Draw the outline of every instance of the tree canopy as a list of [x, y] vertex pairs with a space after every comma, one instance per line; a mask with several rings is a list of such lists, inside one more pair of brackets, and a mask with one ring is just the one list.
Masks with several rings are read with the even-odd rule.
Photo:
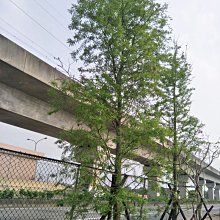
[[[67, 41], [73, 49], [72, 56], [73, 60], [79, 64], [80, 77], [76, 82], [73, 78], [53, 83], [56, 89], [52, 91], [53, 97], [52, 104], [54, 111], [65, 110], [72, 114], [79, 127], [63, 132], [62, 138], [70, 143], [62, 142], [63, 149], [70, 154], [70, 159], [74, 158], [83, 165], [98, 167], [103, 171], [99, 175], [82, 168], [79, 183], [84, 190], [86, 194], [75, 194], [71, 202], [74, 203], [73, 208], [90, 201], [90, 206], [100, 213], [102, 220], [107, 219], [119, 220], [123, 210], [128, 220], [130, 207], [129, 198], [133, 200], [139, 200], [136, 195], [126, 188], [126, 175], [122, 171], [129, 165], [124, 161], [131, 159], [143, 158], [142, 163], [146, 165], [154, 159], [151, 169], [157, 172], [164, 170], [158, 166], [168, 158], [158, 161], [155, 154], [158, 149], [158, 140], [162, 144], [167, 140], [171, 145], [158, 150], [168, 153], [172, 166], [167, 163], [166, 170], [172, 170], [172, 179], [176, 201], [178, 197], [178, 176], [180, 171], [179, 164], [182, 154], [188, 155], [194, 150], [197, 136], [202, 126], [198, 119], [190, 115], [191, 95], [193, 89], [189, 87], [191, 73], [190, 66], [187, 62], [184, 54], [179, 52], [180, 48], [175, 43], [173, 49], [170, 45], [170, 29], [168, 24], [169, 18], [166, 13], [167, 4], [160, 4], [153, 0], [78, 0], [69, 11], [72, 17], [69, 27], [74, 35]], [[174, 201], [172, 219], [177, 219], [177, 204]], [[111, 184], [105, 184], [106, 177]], [[95, 202], [91, 203], [92, 196]], [[145, 156], [140, 153], [145, 151]], [[94, 196], [98, 192], [99, 197]]]

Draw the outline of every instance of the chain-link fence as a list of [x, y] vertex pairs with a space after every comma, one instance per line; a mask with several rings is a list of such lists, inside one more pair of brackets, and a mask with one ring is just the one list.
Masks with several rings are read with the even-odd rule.
[[65, 219], [66, 214], [69, 210], [69, 207], [63, 206], [63, 199], [65, 198], [66, 194], [74, 190], [76, 183], [79, 165], [61, 161], [13, 151], [0, 148], [0, 220], [20, 220], [33, 219], [44, 220], [42, 219], [60, 220]]
[[[83, 167], [76, 163], [72, 163], [19, 152], [0, 148], [0, 220], [67, 220], [72, 219], [97, 220], [101, 218], [100, 210], [105, 209], [108, 205], [111, 187], [111, 179], [113, 174], [98, 168], [90, 167]], [[126, 206], [128, 206], [127, 211], [133, 209], [133, 214], [131, 219], [139, 219], [134, 216], [143, 215], [144, 209], [144, 205], [139, 198], [146, 198], [148, 183], [145, 178], [126, 175], [124, 175], [122, 181], [124, 181], [124, 199], [125, 211], [123, 215], [126, 216]]]

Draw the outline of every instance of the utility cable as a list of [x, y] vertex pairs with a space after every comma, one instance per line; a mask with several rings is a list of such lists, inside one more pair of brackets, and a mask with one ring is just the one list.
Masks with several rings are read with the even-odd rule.
[[[53, 61], [53, 64], [57, 64], [55, 65], [59, 67], [59, 62], [55, 63], [57, 62], [54, 60], [58, 60], [55, 58], [57, 57], [53, 55], [53, 54], [46, 50], [41, 46], [37, 43], [35, 42], [23, 33], [10, 24], [2, 18], [0, 16], [0, 20], [10, 27], [11, 28], [21, 35], [30, 42], [38, 47], [43, 51], [49, 56], [51, 57], [51, 59], [45, 55], [43, 56], [45, 57], [51, 61]], [[65, 63], [64, 62], [64, 67], [67, 66], [69, 66]], [[36, 51], [37, 51], [32, 45], [31, 47]], [[15, 37], [17, 36], [15, 36], [10, 33], [12, 37], [13, 36]], [[4, 30], [6, 30], [5, 28]], [[24, 43], [23, 41], [22, 43]], [[27, 43], [26, 44], [27, 46]]]
[[[58, 63], [54, 62], [56, 61], [52, 59], [41, 52], [35, 48], [31, 45], [22, 40], [13, 34], [9, 32], [9, 31], [4, 28], [0, 26], [1, 31], [2, 30], [4, 30], [5, 33], [13, 38], [17, 39], [18, 41], [27, 46], [27, 47], [32, 49], [44, 58], [48, 59], [52, 64], [53, 62], [53, 67], [57, 69], [61, 72], [66, 75], [67, 73], [60, 67]], [[0, 33], [7, 38], [3, 33]], [[44, 62], [49, 63], [45, 61], [45, 59], [44, 60]], [[41, 59], [43, 60], [42, 57]], [[49, 65], [51, 65], [50, 63]]]
[[44, 27], [35, 19], [31, 16], [19, 6], [12, 0], [9, 0], [11, 3], [21, 11], [34, 22], [44, 30], [52, 37], [66, 48], [70, 51], [73, 51], [67, 46], [53, 34], [50, 32]]
[[19, 38], [13, 34], [9, 32], [9, 31], [2, 27], [1, 28], [3, 31], [4, 29], [4, 33], [5, 32], [12, 37], [15, 38], [23, 44], [31, 48], [36, 52], [41, 55], [41, 56], [46, 58], [51, 61], [51, 62], [57, 66], [57, 63], [53, 60], [50, 58], [46, 56], [44, 56], [46, 55], [41, 53], [43, 52], [41, 52], [32, 46], [33, 45], [28, 44], [24, 41]]
[[56, 17], [52, 14], [41, 4], [36, 0], [33, 0], [42, 10], [52, 18], [53, 18], [55, 22], [61, 26], [63, 29], [64, 27], [64, 30], [70, 33], [71, 34], [72, 34], [70, 30], [61, 23], [60, 22]]
[[[49, 57], [42, 53], [34, 47], [31, 45], [22, 40], [4, 28], [2, 26], [1, 29], [3, 30], [9, 35], [14, 38], [15, 38], [22, 43], [28, 47], [32, 48], [34, 50], [43, 57], [44, 57], [48, 60], [49, 60], [53, 63], [55, 67], [59, 69], [59, 71], [65, 74], [66, 76], [67, 72], [63, 70], [63, 69], [70, 68], [70, 70], [72, 69], [67, 65], [71, 65], [69, 64], [63, 63], [63, 68], [60, 66], [60, 62], [56, 62], [56, 60], [58, 60], [54, 55], [46, 50], [38, 44], [32, 40], [24, 34], [7, 22], [2, 18], [0, 16], [0, 20], [10, 27], [25, 38], [26, 39], [30, 41], [30, 42], [38, 47], [42, 50], [47, 54], [50, 56], [50, 57]], [[55, 59], [52, 59], [53, 57]], [[50, 58], [51, 56], [52, 58]]]
[[43, 1], [45, 2], [59, 14], [62, 18], [66, 20], [66, 16], [65, 18], [53, 5], [46, 0]]
[[54, 58], [55, 56], [48, 51], [46, 50], [41, 46], [28, 37], [23, 33], [10, 24], [2, 18], [0, 16], [0, 20], [10, 27], [25, 38], [30, 41], [30, 42], [38, 47], [46, 53], [51, 57]]

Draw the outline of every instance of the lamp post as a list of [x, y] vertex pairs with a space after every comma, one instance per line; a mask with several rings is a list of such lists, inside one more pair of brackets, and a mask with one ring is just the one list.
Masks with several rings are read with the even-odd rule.
[[29, 141], [33, 141], [35, 144], [35, 152], [36, 150], [37, 144], [41, 141], [47, 139], [47, 137], [41, 139], [37, 141], [36, 141], [32, 139], [28, 139], [30, 138], [26, 139]]

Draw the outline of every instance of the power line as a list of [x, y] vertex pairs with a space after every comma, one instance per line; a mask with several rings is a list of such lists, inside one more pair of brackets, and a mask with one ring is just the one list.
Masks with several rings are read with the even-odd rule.
[[41, 9], [47, 13], [50, 17], [54, 19], [54, 21], [58, 24], [63, 28], [66, 30], [64, 31], [68, 31], [71, 35], [72, 34], [70, 30], [61, 23], [59, 21], [56, 17], [52, 14], [44, 7], [42, 7], [44, 6], [37, 1], [38, 0], [33, 0]]
[[30, 42], [38, 47], [46, 53], [53, 58], [55, 57], [55, 56], [46, 50], [38, 44], [24, 34], [13, 26], [6, 21], [4, 19], [0, 17], [0, 20], [10, 27], [25, 38], [30, 41]]
[[0, 16], [0, 20], [10, 27], [25, 38], [30, 41], [30, 42], [38, 47], [54, 59], [52, 59], [41, 52], [31, 45], [22, 40], [4, 28], [2, 26], [1, 29], [3, 30], [9, 35], [16, 39], [25, 45], [33, 49], [34, 50], [43, 57], [44, 57], [49, 60], [54, 64], [56, 68], [59, 68], [59, 72], [60, 71], [65, 74], [67, 74], [67, 72], [62, 69], [67, 69], [66, 68], [71, 70], [70, 64], [66, 65], [68, 64], [62, 62], [64, 66], [63, 67], [63, 68], [60, 65], [60, 63], [56, 63], [55, 59], [56, 60], [58, 60], [54, 55], [46, 50], [38, 44], [32, 40], [24, 34], [7, 22], [2, 18]]
[[65, 18], [53, 5], [46, 0], [44, 0], [50, 7], [54, 9], [57, 13], [58, 14], [64, 19], [66, 20], [66, 16]]
[[[9, 32], [9, 31], [4, 28], [0, 26], [1, 30], [5, 30], [3, 31], [5, 32], [10, 36], [13, 38], [15, 38], [20, 42], [30, 48], [31, 48], [36, 52], [43, 57], [44, 57], [48, 60], [52, 62], [50, 63], [53, 63], [55, 68], [56, 68], [61, 72], [66, 75], [68, 73], [61, 68], [63, 67], [60, 67], [58, 63], [54, 62], [56, 61], [52, 59], [41, 52], [35, 48], [31, 45], [22, 40], [13, 34]], [[3, 33], [2, 35], [6, 37]]]
[[13, 1], [11, 0], [9, 0], [11, 3], [21, 11], [34, 22], [38, 25], [44, 30], [51, 36], [66, 48], [70, 51], [72, 50], [68, 47], [60, 40], [54, 35], [51, 33], [44, 27], [35, 19], [31, 16], [19, 6]]
[[31, 45], [26, 43], [26, 42], [20, 39], [16, 36], [11, 33], [7, 30], [5, 28], [1, 27], [1, 29], [5, 31], [6, 33], [14, 38], [15, 38], [22, 43], [27, 46], [31, 48], [37, 52], [37, 53], [51, 61], [52, 63], [56, 64], [57, 67], [57, 63], [55, 61], [48, 57], [43, 54], [38, 50]]

